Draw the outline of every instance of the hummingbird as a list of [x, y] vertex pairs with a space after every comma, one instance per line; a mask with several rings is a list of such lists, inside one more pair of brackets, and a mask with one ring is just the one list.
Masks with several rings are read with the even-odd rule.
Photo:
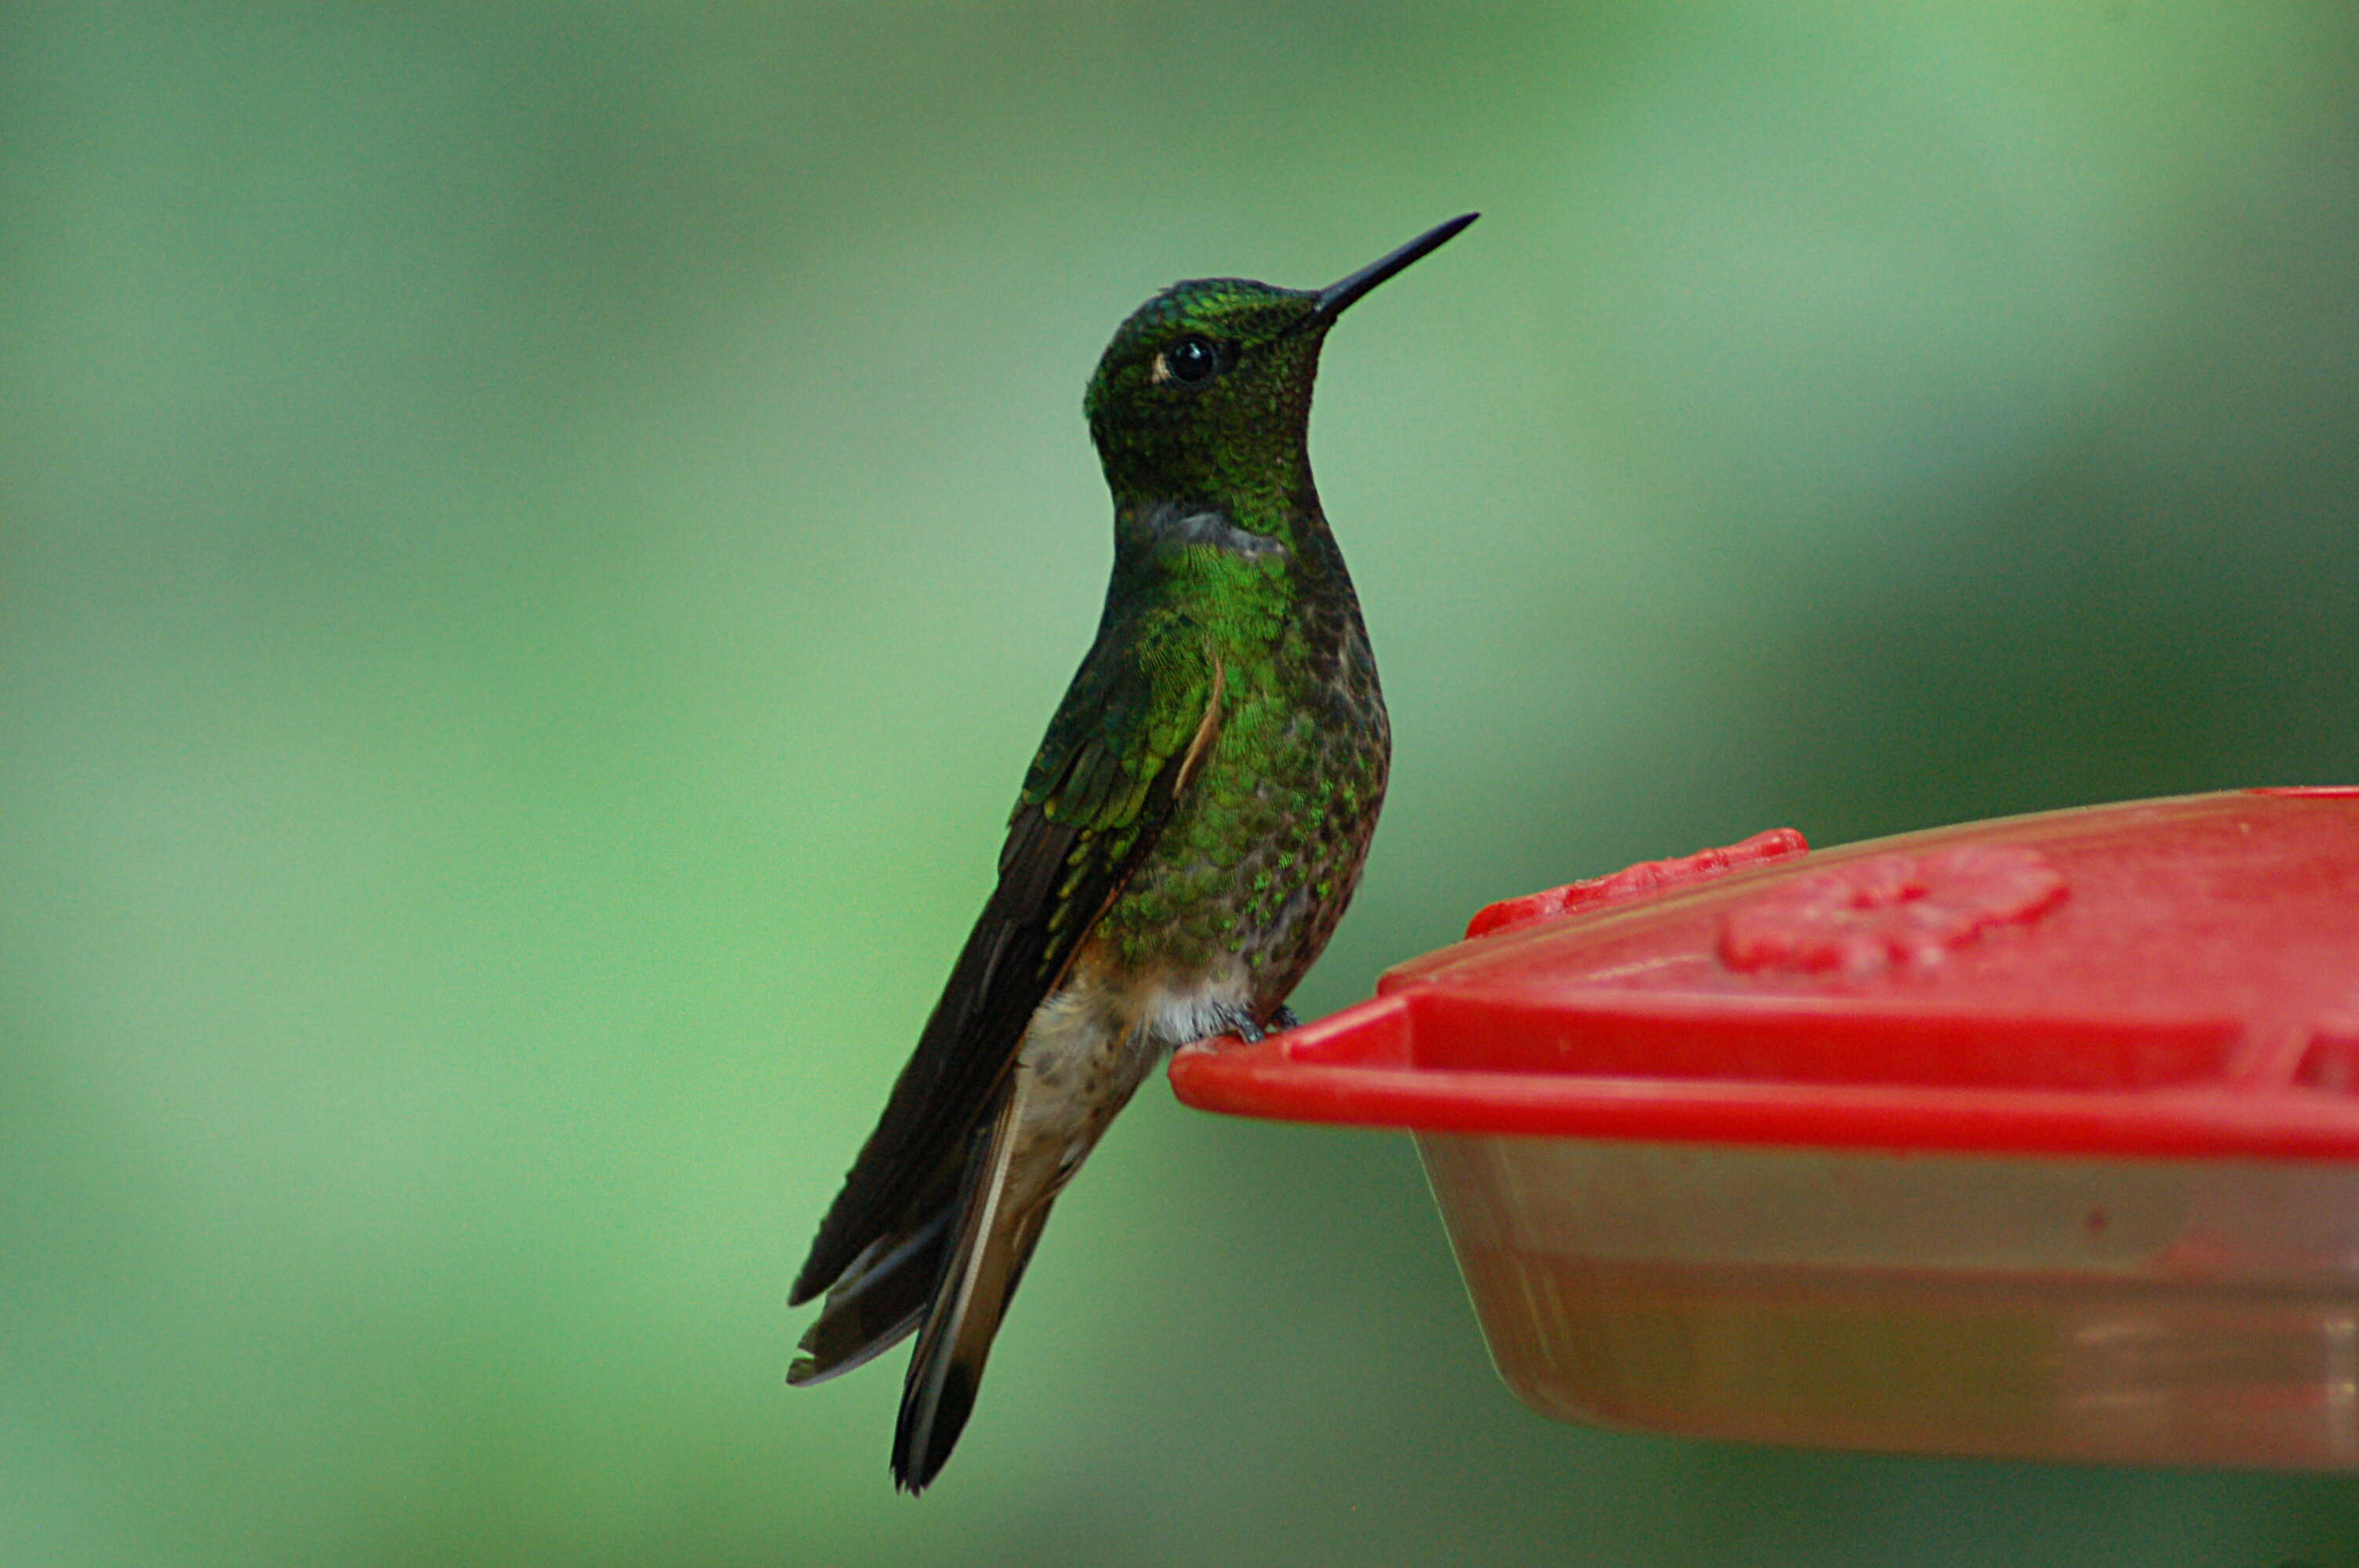
[[1234, 277], [1183, 281], [1149, 298], [1118, 328], [1089, 383], [1083, 408], [1114, 502], [1114, 562], [1096, 635], [1029, 766], [999, 858], [997, 881], [791, 1290], [790, 1306], [826, 1296], [788, 1373], [790, 1385], [815, 1384], [860, 1366], [915, 1333], [891, 1456], [897, 1487], [916, 1494], [935, 1479], [969, 1418], [993, 1341], [1059, 1195], [1147, 1076], [1178, 1046], [1228, 1033], [1252, 1040], [1295, 1022], [1284, 1000], [1328, 941], [1354, 891], [1386, 786], [1390, 728], [1356, 595], [1312, 481], [1306, 429], [1325, 335], [1346, 308], [1472, 224], [1471, 212], [1443, 223], [1323, 290], [1293, 290]]

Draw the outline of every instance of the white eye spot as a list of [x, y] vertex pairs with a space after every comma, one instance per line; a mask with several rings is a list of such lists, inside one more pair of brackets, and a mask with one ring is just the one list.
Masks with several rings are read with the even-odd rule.
[[1152, 384], [1166, 384], [1173, 379], [1165, 353], [1158, 351], [1152, 362], [1150, 372], [1150, 380]]

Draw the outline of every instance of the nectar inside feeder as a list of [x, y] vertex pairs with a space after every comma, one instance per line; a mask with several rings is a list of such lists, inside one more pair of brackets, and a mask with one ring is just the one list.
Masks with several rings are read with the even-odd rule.
[[1412, 1130], [1496, 1365], [1517, 1395], [1554, 1417], [1692, 1435], [1871, 1449], [2090, 1461], [2359, 1470], [2359, 787], [2247, 791], [2098, 806], [1956, 827], [1811, 853], [1791, 830], [1487, 907], [1462, 942], [1389, 971], [1374, 1000], [1252, 1045], [1225, 1042], [1181, 1052], [1170, 1077], [1183, 1101], [1234, 1114]]

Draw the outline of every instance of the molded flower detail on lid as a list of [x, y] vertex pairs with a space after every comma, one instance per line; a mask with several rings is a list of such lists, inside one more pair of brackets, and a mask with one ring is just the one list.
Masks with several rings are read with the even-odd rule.
[[1919, 855], [1884, 855], [1843, 864], [1775, 890], [1729, 914], [1718, 946], [1723, 962], [1739, 971], [1797, 970], [1863, 978], [1892, 968], [1924, 970], [1940, 965], [1951, 951], [1973, 944], [1995, 925], [2032, 923], [2066, 897], [2066, 879], [2041, 854], [2025, 848], [1962, 847]]

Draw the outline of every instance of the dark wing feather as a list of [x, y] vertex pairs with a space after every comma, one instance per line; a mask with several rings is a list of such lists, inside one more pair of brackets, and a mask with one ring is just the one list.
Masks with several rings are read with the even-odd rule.
[[1192, 630], [1174, 624], [1153, 635], [1108, 624], [1075, 677], [1030, 769], [1000, 858], [999, 877], [873, 1133], [827, 1216], [792, 1290], [790, 1305], [810, 1299], [837, 1280], [872, 1242], [918, 1223], [954, 1197], [974, 1130], [986, 1120], [1033, 1012], [1056, 984], [1086, 933], [1161, 828], [1217, 719], [1221, 673]]

